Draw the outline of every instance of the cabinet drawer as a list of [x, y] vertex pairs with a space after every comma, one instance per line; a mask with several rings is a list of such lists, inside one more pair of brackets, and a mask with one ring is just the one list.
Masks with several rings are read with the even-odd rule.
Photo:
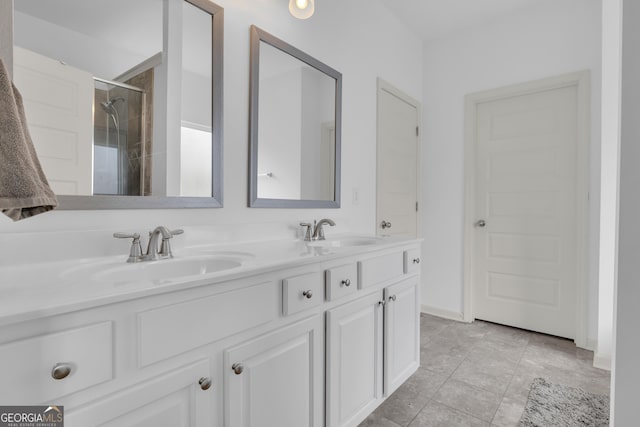
[[[0, 345], [0, 359], [3, 363], [3, 378], [0, 382], [0, 401], [4, 404], [36, 404], [54, 401], [58, 398], [112, 379], [113, 352], [112, 335], [112, 322], [104, 322], [93, 325]], [[54, 369], [57, 365], [58, 376], [66, 365], [70, 370], [67, 376], [61, 379], [54, 379]]]
[[139, 339], [139, 365], [145, 366], [198, 347], [213, 342], [267, 322], [277, 318], [279, 305], [277, 284], [273, 281], [193, 300], [187, 301], [143, 312], [138, 314]]
[[283, 314], [288, 315], [323, 304], [324, 297], [323, 292], [323, 280], [322, 273], [315, 272], [289, 278], [283, 279]]
[[358, 262], [359, 284], [359, 288], [365, 288], [403, 275], [403, 252], [395, 252], [363, 260]]
[[326, 290], [327, 300], [332, 301], [357, 291], [357, 282], [358, 272], [356, 263], [355, 263], [345, 265], [327, 269], [325, 273], [326, 285]]
[[404, 274], [412, 274], [420, 272], [420, 261], [421, 263], [420, 254], [420, 250], [416, 248], [417, 249], [411, 249], [404, 252]]

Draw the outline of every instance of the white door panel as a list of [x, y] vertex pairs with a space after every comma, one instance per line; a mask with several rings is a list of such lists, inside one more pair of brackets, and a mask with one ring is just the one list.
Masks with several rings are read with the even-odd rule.
[[486, 227], [476, 227], [474, 258], [474, 314], [476, 318], [571, 338], [575, 336], [577, 259], [576, 216], [578, 120], [577, 86], [567, 87], [515, 96], [477, 104], [476, 131], [475, 201], [477, 220], [486, 220]]
[[[419, 124], [419, 103], [386, 84], [380, 83], [378, 90], [378, 128], [377, 161], [377, 233], [387, 235], [402, 235], [417, 236], [418, 165], [419, 157], [417, 128]], [[391, 227], [381, 228], [382, 221], [390, 223]]]
[[91, 74], [25, 49], [14, 47], [14, 80], [23, 97], [28, 126], [40, 163], [52, 189], [56, 194], [73, 195], [91, 195], [93, 178], [93, 112], [94, 82]]

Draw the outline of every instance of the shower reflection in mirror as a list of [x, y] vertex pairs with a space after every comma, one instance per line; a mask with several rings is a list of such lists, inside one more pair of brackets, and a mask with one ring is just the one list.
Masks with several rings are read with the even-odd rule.
[[94, 194], [103, 195], [148, 195], [151, 191], [150, 175], [146, 172], [150, 170], [149, 157], [145, 154], [152, 152], [150, 145], [151, 140], [146, 138], [147, 121], [152, 117], [147, 114], [146, 95], [143, 89], [131, 85], [106, 81], [94, 78], [95, 84], [94, 107], [94, 159], [93, 186]]
[[210, 0], [57, 0], [53, 2], [21, 0], [14, 5], [14, 79], [23, 96], [29, 129], [39, 158], [50, 185], [65, 207], [76, 209], [178, 207], [222, 207], [222, 115], [223, 9]]

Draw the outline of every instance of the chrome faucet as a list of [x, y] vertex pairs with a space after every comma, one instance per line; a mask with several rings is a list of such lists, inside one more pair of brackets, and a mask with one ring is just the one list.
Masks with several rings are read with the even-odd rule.
[[[114, 233], [113, 236], [117, 238], [131, 238], [133, 239], [129, 257], [126, 262], [131, 263], [145, 261], [153, 261], [161, 259], [173, 258], [173, 256], [170, 244], [170, 239], [175, 235], [181, 234], [184, 232], [182, 229], [170, 230], [163, 226], [158, 226], [149, 235], [147, 250], [146, 254], [143, 254], [141, 249], [140, 236], [138, 233], [129, 234], [123, 233]], [[158, 242], [161, 237], [161, 243]]]
[[325, 240], [323, 225], [327, 224], [331, 226], [335, 226], [335, 221], [326, 218], [319, 221], [314, 220], [313, 225], [309, 223], [300, 223], [300, 226], [306, 227], [306, 231], [304, 241], [308, 241]]
[[323, 227], [324, 224], [327, 224], [331, 226], [335, 226], [335, 222], [333, 220], [325, 218], [326, 219], [322, 219], [316, 223], [314, 220], [314, 222], [315, 228], [312, 236], [312, 240], [325, 240], [324, 232]]
[[[174, 234], [179, 234], [183, 232], [183, 230], [177, 230], [171, 231], [163, 226], [158, 226], [150, 234], [146, 255], [143, 256], [143, 261], [152, 261], [160, 259], [169, 258], [173, 257], [170, 244], [170, 240]], [[162, 238], [159, 250], [158, 248], [158, 238]]]

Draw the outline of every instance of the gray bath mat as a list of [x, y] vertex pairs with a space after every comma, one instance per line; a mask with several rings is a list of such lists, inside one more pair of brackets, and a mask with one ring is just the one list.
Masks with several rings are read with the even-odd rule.
[[524, 427], [543, 427], [560, 426], [564, 427], [585, 426], [604, 427], [609, 425], [609, 397], [605, 395], [600, 395], [587, 392], [582, 389], [551, 383], [542, 378], [536, 378], [532, 384], [524, 411], [519, 426]]

